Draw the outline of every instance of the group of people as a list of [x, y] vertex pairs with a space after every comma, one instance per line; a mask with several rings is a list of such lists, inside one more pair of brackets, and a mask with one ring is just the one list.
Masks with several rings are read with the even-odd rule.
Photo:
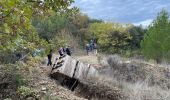
[[61, 47], [60, 48], [58, 51], [58, 52], [60, 55], [61, 56], [65, 55], [66, 54], [70, 56], [71, 56], [71, 53], [70, 46], [66, 46], [65, 48]]
[[91, 39], [89, 43], [86, 44], [86, 52], [88, 56], [89, 54], [89, 52], [91, 52], [95, 54], [97, 54], [97, 44], [95, 40], [96, 39]]
[[[65, 48], [61, 47], [59, 48], [58, 52], [60, 56], [61, 57], [65, 55], [67, 55], [71, 56], [71, 52], [72, 53], [70, 49], [70, 46], [66, 46]], [[47, 56], [48, 60], [47, 66], [52, 65], [52, 48]]]

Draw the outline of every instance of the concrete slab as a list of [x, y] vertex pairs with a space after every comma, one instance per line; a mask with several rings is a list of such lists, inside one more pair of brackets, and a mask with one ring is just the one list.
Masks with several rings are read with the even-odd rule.
[[77, 65], [75, 73], [74, 78], [79, 80], [82, 81], [86, 79], [88, 71], [89, 71], [89, 66], [91, 65], [87, 64], [84, 63], [80, 62], [79, 62]]
[[71, 79], [73, 76], [74, 72], [77, 62], [78, 61], [69, 56], [65, 56], [65, 57], [61, 59], [61, 60], [65, 61], [62, 63], [62, 66], [57, 68], [52, 71], [52, 73], [53, 73], [57, 72], [65, 75], [70, 77]]

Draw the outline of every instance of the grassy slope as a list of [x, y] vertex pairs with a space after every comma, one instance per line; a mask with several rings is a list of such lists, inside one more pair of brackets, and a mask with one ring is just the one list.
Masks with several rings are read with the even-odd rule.
[[[91, 55], [90, 56], [86, 56], [76, 57], [81, 61], [87, 63], [95, 64], [95, 63], [99, 64], [99, 63], [104, 67], [98, 69], [100, 73], [97, 78], [95, 77], [88, 81], [92, 81], [94, 84], [87, 86], [86, 87], [87, 93], [95, 95], [96, 94], [102, 94], [102, 90], [105, 90], [105, 94], [104, 92], [103, 95], [107, 96], [110, 94], [108, 93], [113, 93], [117, 91], [122, 93], [116, 93], [114, 93], [118, 95], [122, 94], [122, 97], [118, 99], [131, 100], [156, 100], [154, 99], [163, 100], [169, 100], [170, 98], [170, 68], [166, 67], [169, 65], [160, 65], [147, 62], [146, 62], [142, 60], [132, 59], [122, 58], [116, 55], [110, 56], [105, 57], [105, 56], [99, 58], [101, 59], [98, 63], [98, 57]], [[107, 86], [113, 89], [112, 90], [106, 89], [108, 87]]]
[[[138, 60], [124, 60], [117, 56], [103, 57], [99, 57], [91, 55], [92, 56], [76, 56], [77, 59], [83, 62], [89, 63], [94, 65], [95, 64], [102, 64], [103, 67], [98, 69], [100, 73], [99, 77], [89, 80], [96, 84], [79, 86], [78, 88], [84, 89], [81, 96], [86, 94], [100, 97], [101, 96], [117, 98], [116, 100], [146, 100], [150, 99], [151, 100], [155, 99], [162, 100], [170, 100], [170, 88], [169, 90], [170, 83], [170, 72], [169, 68], [158, 65], [150, 64], [146, 62]], [[44, 58], [43, 60], [35, 58], [30, 58], [27, 62], [23, 63], [24, 62], [19, 62], [14, 65], [1, 65], [0, 68], [1, 79], [0, 88], [1, 86], [0, 95], [1, 98], [12, 98], [17, 100], [25, 96], [21, 94], [24, 92], [21, 88], [22, 91], [18, 93], [18, 89], [20, 86], [24, 86], [28, 88], [28, 94], [33, 92], [36, 93], [36, 97], [42, 100], [52, 100], [56, 99], [73, 100], [83, 100], [83, 98], [78, 97], [70, 91], [62, 87], [53, 80], [48, 77], [49, 72], [50, 68], [46, 66], [46, 61]], [[27, 80], [26, 85], [24, 82], [25, 78]], [[121, 98], [114, 97], [118, 95]], [[24, 76], [23, 78], [19, 76]], [[100, 60], [100, 62], [97, 61]]]

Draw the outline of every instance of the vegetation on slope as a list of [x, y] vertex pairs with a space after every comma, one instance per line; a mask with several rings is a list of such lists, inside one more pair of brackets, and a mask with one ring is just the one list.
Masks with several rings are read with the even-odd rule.
[[[43, 2], [40, 0], [0, 0], [0, 63], [0, 88], [1, 92], [0, 97], [6, 98], [8, 97], [15, 98], [22, 98], [28, 95], [35, 96], [36, 92], [26, 85], [30, 82], [34, 75], [29, 73], [36, 73], [36, 67], [37, 67], [36, 63], [41, 60], [35, 60], [37, 55], [42, 56], [42, 57], [51, 49], [57, 51], [59, 47], [65, 46], [67, 44], [71, 45], [72, 49], [77, 51], [77, 48], [84, 49], [89, 40], [93, 38], [97, 40], [98, 49], [101, 53], [105, 53], [110, 54], [117, 53], [129, 57], [136, 55], [141, 57], [141, 54], [148, 59], [154, 59], [159, 63], [164, 60], [168, 62], [170, 55], [169, 35], [170, 29], [170, 23], [168, 13], [163, 9], [158, 15], [158, 16], [148, 28], [144, 29], [139, 26], [135, 26], [131, 24], [126, 24], [110, 22], [105, 22], [101, 20], [91, 19], [87, 16], [78, 11], [78, 9], [74, 7], [70, 7], [74, 0], [44, 0]], [[169, 87], [169, 78], [167, 78], [169, 74], [168, 70], [164, 68], [149, 66], [149, 67], [142, 63], [142, 64], [134, 61], [128, 64], [126, 63], [116, 65], [108, 62], [110, 67], [114, 67], [114, 75], [117, 79], [133, 83], [138, 90], [138, 81], [145, 81], [149, 76], [149, 80], [144, 85], [149, 93], [149, 95], [140, 95], [141, 91], [143, 94], [144, 90], [140, 90], [143, 85], [139, 84], [140, 86], [139, 92], [133, 91], [134, 88], [130, 86], [132, 94], [130, 98], [135, 100], [140, 98], [132, 98], [139, 95], [145, 97], [147, 96], [153, 98], [157, 97], [157, 93], [163, 96], [162, 93], [166, 93], [168, 97]], [[157, 89], [163, 90], [154, 92], [154, 89], [159, 90]], [[25, 94], [23, 95], [18, 95], [17, 93]], [[120, 62], [121, 58], [116, 61]], [[156, 93], [152, 94], [151, 92]]]

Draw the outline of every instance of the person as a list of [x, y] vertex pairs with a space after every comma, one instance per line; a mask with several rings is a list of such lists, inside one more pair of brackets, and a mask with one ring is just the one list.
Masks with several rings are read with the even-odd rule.
[[63, 48], [61, 46], [59, 50], [58, 51], [58, 52], [60, 55], [61, 56], [65, 55], [64, 54]]
[[93, 42], [90, 42], [89, 46], [90, 44], [90, 50], [92, 53], [93, 49]]
[[97, 54], [97, 44], [95, 42], [93, 46], [94, 52], [94, 54]]
[[52, 48], [47, 56], [48, 60], [47, 66], [51, 65], [50, 66], [52, 65], [52, 60], [51, 62], [52, 58]]
[[66, 54], [70, 56], [71, 56], [71, 53], [70, 46], [67, 46], [65, 49]]
[[86, 49], [87, 55], [89, 55], [90, 45], [88, 44], [86, 44]]
[[95, 43], [94, 39], [91, 39], [90, 42], [90, 51], [93, 51], [94, 49], [94, 43]]
[[63, 48], [63, 54], [66, 54], [66, 47], [64, 48], [63, 46], [62, 50]]

